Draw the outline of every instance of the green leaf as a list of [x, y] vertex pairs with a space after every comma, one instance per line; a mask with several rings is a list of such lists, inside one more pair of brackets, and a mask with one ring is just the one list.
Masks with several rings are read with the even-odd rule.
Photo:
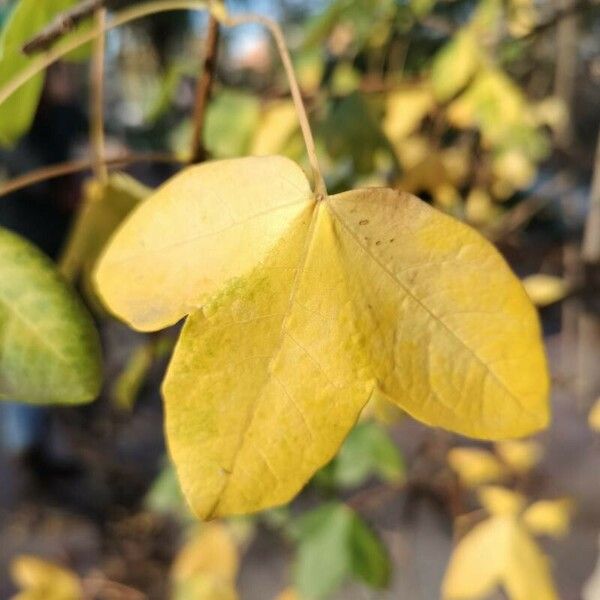
[[327, 149], [331, 156], [336, 159], [351, 158], [355, 172], [371, 174], [376, 169], [378, 156], [382, 154], [389, 156], [392, 161], [396, 159], [390, 143], [380, 127], [381, 120], [363, 95], [357, 92], [353, 93], [332, 105], [328, 116], [322, 127], [321, 136], [325, 141]]
[[304, 515], [296, 524], [294, 535], [298, 542], [297, 554], [294, 571], [295, 585], [302, 597], [311, 600], [317, 600], [327, 597], [338, 588], [349, 578], [354, 576], [375, 587], [382, 587], [387, 583], [389, 572], [389, 563], [385, 549], [375, 535], [355, 512], [341, 503], [332, 502], [324, 505]]
[[36, 248], [18, 235], [0, 228], [0, 348], [0, 398], [43, 404], [48, 403], [75, 404], [93, 400], [99, 391], [101, 380], [101, 364], [99, 340], [91, 318], [82, 303], [56, 270], [52, 262]]
[[373, 532], [358, 515], [353, 514], [352, 530], [350, 540], [353, 573], [356, 577], [361, 579], [371, 587], [382, 588], [388, 584], [391, 568], [389, 559], [385, 548]]
[[185, 502], [177, 477], [174, 467], [170, 462], [167, 462], [154, 480], [144, 499], [144, 505], [150, 510], [159, 513], [170, 514], [181, 517], [185, 519], [191, 518], [191, 514]]
[[214, 158], [223, 158], [241, 156], [247, 151], [260, 116], [260, 107], [259, 102], [254, 96], [232, 90], [224, 90], [215, 96], [208, 107], [204, 132], [204, 139], [207, 149]]
[[[4, 28], [0, 34], [0, 88], [9, 82], [15, 76], [29, 65], [32, 59], [21, 51], [22, 45], [38, 32], [58, 14], [73, 5], [76, 0], [20, 0], [12, 12]], [[0, 146], [11, 146], [30, 128], [38, 105], [45, 76], [41, 73], [31, 79], [0, 105]]]
[[389, 482], [394, 483], [401, 482], [405, 474], [405, 465], [400, 451], [390, 438], [386, 430], [374, 422], [364, 422], [358, 424], [352, 431], [346, 440], [337, 456], [331, 464], [333, 480], [336, 485], [344, 488], [355, 487], [364, 483], [369, 477], [376, 475]]

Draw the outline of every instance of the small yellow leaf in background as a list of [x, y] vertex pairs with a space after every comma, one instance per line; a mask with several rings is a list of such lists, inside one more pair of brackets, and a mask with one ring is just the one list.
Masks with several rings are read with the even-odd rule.
[[425, 116], [433, 109], [435, 102], [432, 94], [427, 88], [421, 87], [415, 87], [411, 88], [403, 89], [388, 94], [386, 100], [386, 115], [383, 124], [384, 131], [392, 142], [405, 138], [416, 130]]
[[512, 149], [501, 153], [493, 158], [492, 163], [492, 174], [498, 180], [508, 184], [515, 189], [523, 189], [528, 187], [534, 181], [536, 174], [536, 165], [521, 151]]
[[477, 70], [481, 61], [479, 45], [473, 32], [465, 29], [456, 34], [440, 51], [436, 56], [432, 65], [431, 78], [434, 94], [439, 101], [444, 102], [448, 100], [466, 86]]
[[500, 481], [506, 478], [507, 474], [505, 467], [492, 453], [484, 449], [472, 448], [461, 448], [452, 448], [448, 453], [448, 462], [451, 467], [458, 475], [462, 483], [468, 487], [476, 487], [482, 484]]
[[481, 504], [491, 515], [506, 515], [515, 516], [520, 513], [526, 504], [526, 500], [524, 496], [509, 489], [498, 486], [486, 486], [479, 489], [477, 493]]
[[569, 291], [569, 287], [565, 280], [559, 277], [540, 273], [525, 277], [522, 281], [526, 291], [534, 304], [541, 307], [547, 306], [563, 299]]
[[299, 128], [298, 119], [294, 103], [290, 100], [281, 100], [271, 104], [264, 108], [257, 128], [252, 143], [249, 154], [260, 156], [270, 155], [280, 153], [283, 147], [292, 135]]
[[453, 551], [442, 585], [442, 597], [447, 600], [462, 600], [484, 598], [492, 592], [500, 583], [506, 567], [507, 550], [509, 546], [513, 520], [506, 517], [495, 517], [484, 521], [476, 526], [468, 533], [464, 537]]
[[532, 469], [541, 459], [543, 455], [543, 447], [537, 442], [529, 440], [506, 440], [508, 441], [496, 442], [495, 447], [496, 451], [503, 461], [514, 471], [521, 474], [525, 473]]
[[523, 521], [526, 526], [532, 533], [542, 535], [544, 534], [556, 537], [562, 537], [568, 532], [571, 519], [573, 512], [573, 502], [569, 499], [560, 499], [556, 500], [541, 500], [534, 503], [523, 513]]
[[235, 589], [235, 582], [239, 568], [238, 550], [230, 532], [224, 523], [214, 522], [202, 526], [199, 530], [182, 549], [177, 556], [172, 568], [171, 577], [175, 591], [175, 598], [186, 600], [190, 598], [197, 600], [232, 600], [237, 599], [237, 593]]
[[524, 121], [529, 115], [525, 97], [519, 87], [502, 71], [494, 67], [490, 67], [477, 73], [471, 85], [449, 105], [447, 114], [449, 121], [458, 128], [478, 128], [481, 132], [484, 144], [489, 146], [509, 142], [514, 132], [515, 126], [522, 125]]
[[498, 252], [476, 232], [410, 195], [381, 187], [341, 193], [316, 203], [301, 169], [283, 157], [252, 157], [204, 164], [183, 171], [141, 204], [118, 230], [101, 259], [96, 277], [101, 295], [113, 311], [141, 330], [165, 327], [189, 313], [163, 384], [168, 444], [189, 503], [200, 517], [251, 512], [288, 501], [322, 465], [330, 461], [376, 388], [417, 420], [475, 437], [496, 439], [525, 435], [545, 426], [548, 419], [548, 378], [537, 316], [523, 289]]
[[508, 3], [508, 24], [509, 32], [515, 37], [522, 37], [527, 35], [534, 27], [538, 19], [536, 7], [533, 0], [510, 0]]
[[14, 583], [23, 590], [11, 599], [13, 600], [83, 600], [83, 592], [79, 579], [74, 573], [55, 564], [34, 556], [22, 555], [13, 560], [10, 567], [11, 573]]
[[547, 560], [533, 539], [513, 516], [495, 516], [475, 526], [459, 543], [453, 553], [443, 581], [442, 592], [444, 600], [471, 600], [484, 599], [495, 589], [500, 586], [504, 589], [510, 600], [554, 600], [558, 598], [555, 591]]
[[467, 221], [476, 225], [483, 225], [488, 223], [494, 219], [498, 213], [489, 194], [482, 188], [474, 187], [469, 193], [466, 199], [465, 210], [465, 214]]
[[594, 430], [600, 432], [600, 398], [595, 403], [590, 412], [588, 416], [588, 422], [590, 427]]

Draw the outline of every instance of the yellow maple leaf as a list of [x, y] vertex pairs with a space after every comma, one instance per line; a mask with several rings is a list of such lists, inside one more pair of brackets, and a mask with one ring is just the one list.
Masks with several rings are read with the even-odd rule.
[[401, 89], [389, 93], [386, 98], [386, 115], [383, 124], [383, 130], [392, 142], [405, 138], [416, 130], [426, 115], [433, 109], [435, 102], [431, 91], [424, 87], [413, 86], [405, 89]]
[[185, 170], [140, 205], [117, 232], [100, 261], [96, 276], [99, 292], [111, 309], [135, 327], [146, 330], [165, 327], [189, 313], [163, 385], [168, 443], [187, 498], [200, 517], [254, 511], [288, 501], [318, 468], [331, 459], [376, 388], [416, 419], [481, 439], [522, 436], [546, 425], [548, 417], [546, 365], [536, 313], [517, 279], [494, 248], [473, 230], [406, 193], [380, 188], [351, 191], [320, 200], [311, 193], [305, 177], [297, 165], [281, 157], [253, 157], [204, 164]]
[[13, 597], [12, 600], [82, 600], [83, 592], [79, 578], [72, 572], [51, 562], [29, 555], [22, 555], [15, 558], [10, 565], [11, 574], [15, 584], [23, 590]]
[[462, 483], [468, 487], [476, 487], [482, 484], [504, 480], [503, 479], [508, 475], [504, 466], [491, 452], [483, 449], [476, 448], [457, 447], [451, 449], [448, 453], [448, 462], [450, 466], [458, 475]]
[[553, 600], [557, 599], [547, 560], [535, 542], [514, 516], [501, 515], [491, 517], [474, 527], [459, 543], [452, 555], [443, 581], [442, 592], [444, 600], [474, 600], [487, 597], [497, 587], [502, 586], [511, 600]]

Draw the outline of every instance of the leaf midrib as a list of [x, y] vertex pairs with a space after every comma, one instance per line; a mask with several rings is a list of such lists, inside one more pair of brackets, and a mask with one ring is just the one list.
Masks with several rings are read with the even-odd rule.
[[255, 418], [263, 389], [271, 377], [271, 367], [280, 355], [286, 333], [285, 326], [294, 305], [295, 298], [306, 264], [313, 238], [313, 234], [319, 215], [319, 204], [313, 200], [312, 213], [302, 252], [297, 264], [297, 268], [290, 293], [288, 304], [281, 321], [280, 336], [276, 345], [276, 349], [268, 363], [264, 380], [246, 420], [240, 440], [233, 456], [233, 461], [230, 468], [226, 469], [222, 467], [226, 474], [224, 483], [213, 505], [207, 514], [207, 519], [213, 518], [222, 499], [226, 493], [232, 477], [235, 471], [241, 451], [245, 444], [248, 432]]

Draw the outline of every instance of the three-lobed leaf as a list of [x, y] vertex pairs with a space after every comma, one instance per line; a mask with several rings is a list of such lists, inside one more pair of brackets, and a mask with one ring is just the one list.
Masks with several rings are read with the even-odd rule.
[[0, 228], [0, 342], [3, 350], [0, 356], [0, 398], [37, 403], [54, 403], [75, 404], [93, 400], [98, 393], [101, 381], [101, 365], [99, 340], [91, 318], [80, 300], [58, 273], [49, 259], [36, 248], [18, 235]]
[[117, 232], [101, 260], [95, 277], [100, 293], [110, 308], [134, 327], [145, 330], [163, 328], [189, 313], [163, 385], [168, 443], [189, 503], [200, 517], [254, 511], [290, 500], [317, 469], [332, 458], [371, 395], [382, 393], [414, 417], [426, 423], [484, 439], [521, 436], [545, 426], [548, 418], [547, 393], [548, 381], [537, 316], [522, 287], [495, 249], [474, 231], [409, 195], [389, 189], [367, 189], [342, 193], [317, 202], [298, 166], [280, 157], [255, 157], [203, 164], [183, 171], [138, 207]]

